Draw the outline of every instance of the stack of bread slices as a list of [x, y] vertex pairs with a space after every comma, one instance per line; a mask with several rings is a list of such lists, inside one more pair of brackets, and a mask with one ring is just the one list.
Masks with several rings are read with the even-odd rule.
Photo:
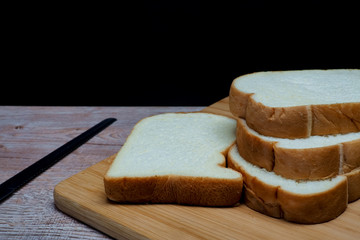
[[243, 196], [246, 205], [255, 210], [273, 217], [281, 218], [298, 223], [321, 223], [335, 218], [345, 211], [349, 202], [357, 200], [360, 196], [360, 70], [302, 70], [304, 71], [260, 72], [242, 76], [234, 80], [231, 86], [229, 100], [230, 110], [234, 118], [208, 113], [169, 113], [152, 116], [138, 122], [114, 159], [104, 178], [106, 196], [111, 200], [124, 203], [172, 203], [203, 206], [233, 206], [238, 204]]
[[360, 198], [360, 70], [313, 70], [270, 72], [260, 72], [246, 75], [236, 78], [231, 85], [229, 100], [231, 113], [237, 118], [236, 143], [229, 151], [228, 158], [228, 166], [242, 173], [244, 180], [244, 188], [243, 193], [246, 205], [255, 210], [273, 217], [281, 218], [298, 223], [318, 223], [331, 220], [343, 213], [349, 203]]

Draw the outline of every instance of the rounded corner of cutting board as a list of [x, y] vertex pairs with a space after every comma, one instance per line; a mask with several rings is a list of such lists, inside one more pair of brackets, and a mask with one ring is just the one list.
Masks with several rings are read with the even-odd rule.
[[217, 114], [227, 116], [233, 118], [235, 117], [230, 113], [229, 106], [229, 97], [226, 97], [215, 103], [210, 105], [199, 112], [204, 112]]

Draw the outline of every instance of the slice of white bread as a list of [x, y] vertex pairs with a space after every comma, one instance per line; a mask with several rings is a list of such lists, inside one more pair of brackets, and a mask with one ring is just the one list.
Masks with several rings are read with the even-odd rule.
[[230, 90], [229, 103], [230, 111], [234, 116], [246, 119], [247, 123], [250, 127], [263, 135], [285, 138], [303, 138], [316, 135], [341, 134], [360, 131], [360, 69], [349, 70], [339, 69], [337, 70], [301, 70], [295, 71], [261, 72], [241, 76], [235, 79], [232, 84]]
[[345, 211], [348, 203], [348, 181], [346, 176], [339, 175], [337, 177], [325, 180], [303, 181], [298, 181], [287, 179], [266, 170], [258, 167], [246, 161], [239, 155], [236, 143], [230, 150], [228, 156], [228, 166], [240, 172], [244, 178], [244, 193], [245, 204], [249, 207], [257, 211], [276, 218], [283, 218], [289, 221], [308, 224], [325, 222], [335, 218]]
[[108, 198], [114, 201], [136, 203], [172, 203], [207, 206], [230, 206], [239, 202], [241, 196], [243, 178], [239, 172], [226, 168], [226, 156], [229, 149], [235, 142], [236, 121], [231, 118], [213, 114], [203, 113], [167, 113], [146, 118], [137, 123], [113, 162], [104, 178], [105, 191]]
[[360, 132], [323, 136], [310, 136], [309, 138], [289, 139], [264, 136], [260, 134], [248, 127], [245, 119], [237, 119], [237, 143], [240, 155], [249, 162], [265, 169], [271, 171], [286, 178], [312, 180], [329, 178], [340, 174], [347, 173], [360, 166]]

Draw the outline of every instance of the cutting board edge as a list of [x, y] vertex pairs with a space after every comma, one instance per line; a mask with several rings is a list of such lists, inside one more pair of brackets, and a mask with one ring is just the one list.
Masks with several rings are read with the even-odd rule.
[[[146, 240], [150, 239], [142, 235], [128, 227], [111, 220], [111, 219], [86, 207], [84, 204], [78, 203], [68, 195], [64, 196], [61, 190], [62, 185], [64, 184], [72, 178], [77, 176], [79, 174], [86, 171], [91, 168], [96, 167], [96, 165], [109, 160], [114, 156], [110, 156], [100, 162], [57, 184], [54, 189], [53, 193], [54, 203], [57, 208], [64, 213], [73, 218], [86, 224], [91, 227], [116, 239], [137, 239]], [[90, 212], [95, 216], [90, 216], [89, 213]], [[98, 223], [100, 220], [101, 224]]]

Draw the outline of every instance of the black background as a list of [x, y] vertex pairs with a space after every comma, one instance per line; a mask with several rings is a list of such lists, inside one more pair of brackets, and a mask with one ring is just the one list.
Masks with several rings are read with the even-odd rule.
[[258, 71], [306, 69], [359, 68], [359, 15], [358, 6], [348, 1], [330, 3], [326, 1], [239, 1], [235, 3], [220, 1], [213, 3], [206, 1], [141, 1], [133, 4], [75, 3], [17, 3], [3, 8], [4, 13], [2, 27], [2, 93], [0, 97], [0, 105], [75, 105], [108, 106], [147, 105], [209, 105], [227, 96], [232, 80], [240, 75]]

